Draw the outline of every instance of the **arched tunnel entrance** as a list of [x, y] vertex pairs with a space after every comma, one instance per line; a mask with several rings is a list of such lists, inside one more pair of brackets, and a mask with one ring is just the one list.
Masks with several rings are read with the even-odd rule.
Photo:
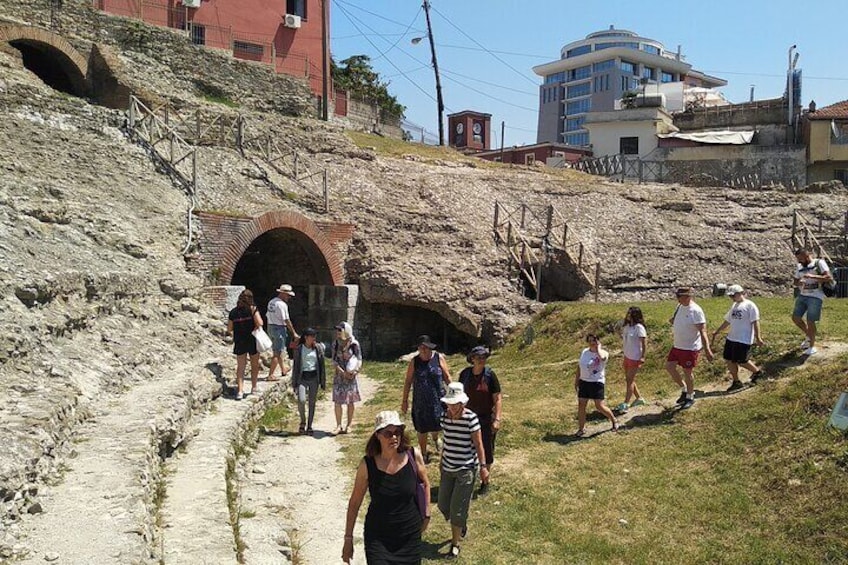
[[244, 285], [253, 292], [257, 306], [264, 315], [268, 301], [276, 295], [275, 289], [282, 284], [291, 284], [297, 296], [289, 302], [289, 308], [292, 319], [299, 329], [311, 324], [308, 318], [308, 301], [310, 285], [334, 285], [329, 266], [320, 249], [308, 235], [294, 229], [281, 227], [269, 230], [255, 238], [239, 258], [232, 276], [231, 285]]
[[86, 82], [85, 77], [75, 63], [60, 50], [46, 43], [31, 39], [18, 39], [9, 41], [9, 44], [21, 53], [24, 66], [39, 77], [46, 84], [54, 89], [74, 96], [83, 97], [87, 95]]
[[368, 320], [360, 329], [365, 334], [357, 336], [363, 345], [363, 350], [370, 359], [392, 359], [415, 350], [415, 339], [422, 334], [428, 334], [439, 347], [439, 351], [450, 354], [460, 351], [466, 351], [479, 343], [477, 338], [461, 331], [437, 312], [418, 306], [397, 304], [360, 302], [357, 309], [357, 319]]

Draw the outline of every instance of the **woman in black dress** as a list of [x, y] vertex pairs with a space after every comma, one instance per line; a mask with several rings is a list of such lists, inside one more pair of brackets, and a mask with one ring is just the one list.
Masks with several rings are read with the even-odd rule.
[[255, 338], [252, 332], [263, 327], [263, 322], [260, 314], [254, 304], [253, 292], [246, 289], [239, 294], [236, 307], [229, 312], [228, 320], [227, 333], [233, 336], [233, 352], [237, 357], [237, 391], [236, 400], [240, 400], [244, 397], [243, 385], [247, 361], [249, 356], [251, 368], [251, 393], [256, 392], [259, 370], [259, 357]]
[[[366, 445], [366, 455], [358, 467], [353, 490], [348, 505], [342, 560], [349, 564], [353, 556], [353, 530], [360, 507], [367, 491], [371, 498], [365, 521], [364, 538], [366, 560], [369, 565], [421, 564], [421, 534], [429, 526], [430, 512], [429, 496], [426, 497], [425, 510], [421, 511], [416, 500], [417, 481], [423, 482], [426, 494], [430, 492], [429, 481], [421, 454], [413, 449], [404, 432], [405, 427], [396, 411], [384, 411], [377, 414], [374, 432]], [[410, 455], [415, 458], [414, 464]]]

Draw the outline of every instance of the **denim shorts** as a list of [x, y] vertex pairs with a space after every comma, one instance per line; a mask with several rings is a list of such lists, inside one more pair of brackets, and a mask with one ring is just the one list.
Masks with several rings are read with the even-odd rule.
[[287, 342], [287, 329], [285, 325], [268, 324], [268, 332], [269, 336], [272, 340], [272, 347], [274, 355], [279, 355], [285, 350]]
[[795, 301], [793, 312], [793, 316], [799, 318], [803, 317], [806, 312], [807, 322], [817, 322], [821, 319], [822, 303], [823, 302], [820, 298], [809, 296], [799, 295]]

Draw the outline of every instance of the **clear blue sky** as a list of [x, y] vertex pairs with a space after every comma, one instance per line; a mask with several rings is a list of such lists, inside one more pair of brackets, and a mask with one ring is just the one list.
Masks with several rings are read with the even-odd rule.
[[[733, 102], [746, 102], [753, 83], [757, 100], [783, 95], [790, 46], [796, 44], [803, 76], [802, 101], [804, 106], [814, 99], [819, 108], [848, 98], [848, 36], [846, 32], [848, 0], [811, 0], [805, 3], [783, 0], [642, 1], [600, 0], [567, 1], [543, 0], [431, 0], [431, 12], [446, 114], [467, 109], [492, 113], [493, 147], [500, 145], [500, 122], [506, 121], [505, 145], [535, 143], [539, 78], [530, 67], [559, 58], [561, 46], [613, 25], [662, 42], [668, 50], [676, 50], [679, 43], [688, 62], [701, 71], [726, 79], [729, 84], [721, 90]], [[427, 41], [412, 45], [410, 40], [427, 32], [420, 0], [331, 0], [332, 55], [338, 61], [357, 54], [370, 55], [374, 69], [390, 84], [389, 89], [407, 109], [407, 120], [422, 126], [434, 137], [438, 131], [434, 76]]]

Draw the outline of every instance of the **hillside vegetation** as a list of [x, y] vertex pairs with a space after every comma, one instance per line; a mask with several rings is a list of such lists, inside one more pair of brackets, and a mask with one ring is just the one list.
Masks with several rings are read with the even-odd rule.
[[[576, 399], [571, 387], [577, 359], [587, 333], [598, 332], [612, 353], [608, 381], [608, 403], [616, 404], [623, 399], [624, 387], [617, 325], [626, 308], [622, 305], [551, 304], [532, 321], [537, 338], [526, 346], [521, 330], [489, 360], [503, 384], [505, 425], [498, 437], [492, 494], [472, 503], [469, 538], [462, 551], [466, 560], [479, 563], [844, 563], [848, 554], [848, 437], [824, 426], [839, 393], [848, 389], [848, 354], [835, 354], [848, 339], [848, 301], [828, 301], [822, 327], [822, 355], [802, 364], [797, 352], [798, 338], [788, 317], [792, 302], [785, 298], [757, 299], [763, 315], [766, 345], [755, 352], [756, 360], [763, 363], [771, 380], [735, 394], [726, 394], [724, 362], [704, 363], [696, 372], [696, 388], [701, 392], [693, 410], [680, 411], [672, 407], [677, 391], [662, 367], [671, 332], [666, 322], [674, 303], [641, 303], [649, 331], [649, 356], [638, 383], [651, 405], [631, 410], [625, 430], [616, 434], [605, 432], [576, 442]], [[362, 414], [398, 406], [404, 366], [400, 364], [372, 364], [366, 369], [383, 383], [381, 393]], [[426, 557], [435, 560], [449, 536], [444, 522], [435, 519], [427, 537]], [[710, 329], [717, 327], [730, 302], [726, 299], [699, 300], [707, 313]], [[351, 465], [361, 456], [362, 436], [348, 445]], [[588, 429], [607, 430], [608, 424], [596, 414]], [[461, 356], [449, 359], [454, 377], [465, 364]], [[431, 482], [438, 484], [438, 466], [430, 465]]]

